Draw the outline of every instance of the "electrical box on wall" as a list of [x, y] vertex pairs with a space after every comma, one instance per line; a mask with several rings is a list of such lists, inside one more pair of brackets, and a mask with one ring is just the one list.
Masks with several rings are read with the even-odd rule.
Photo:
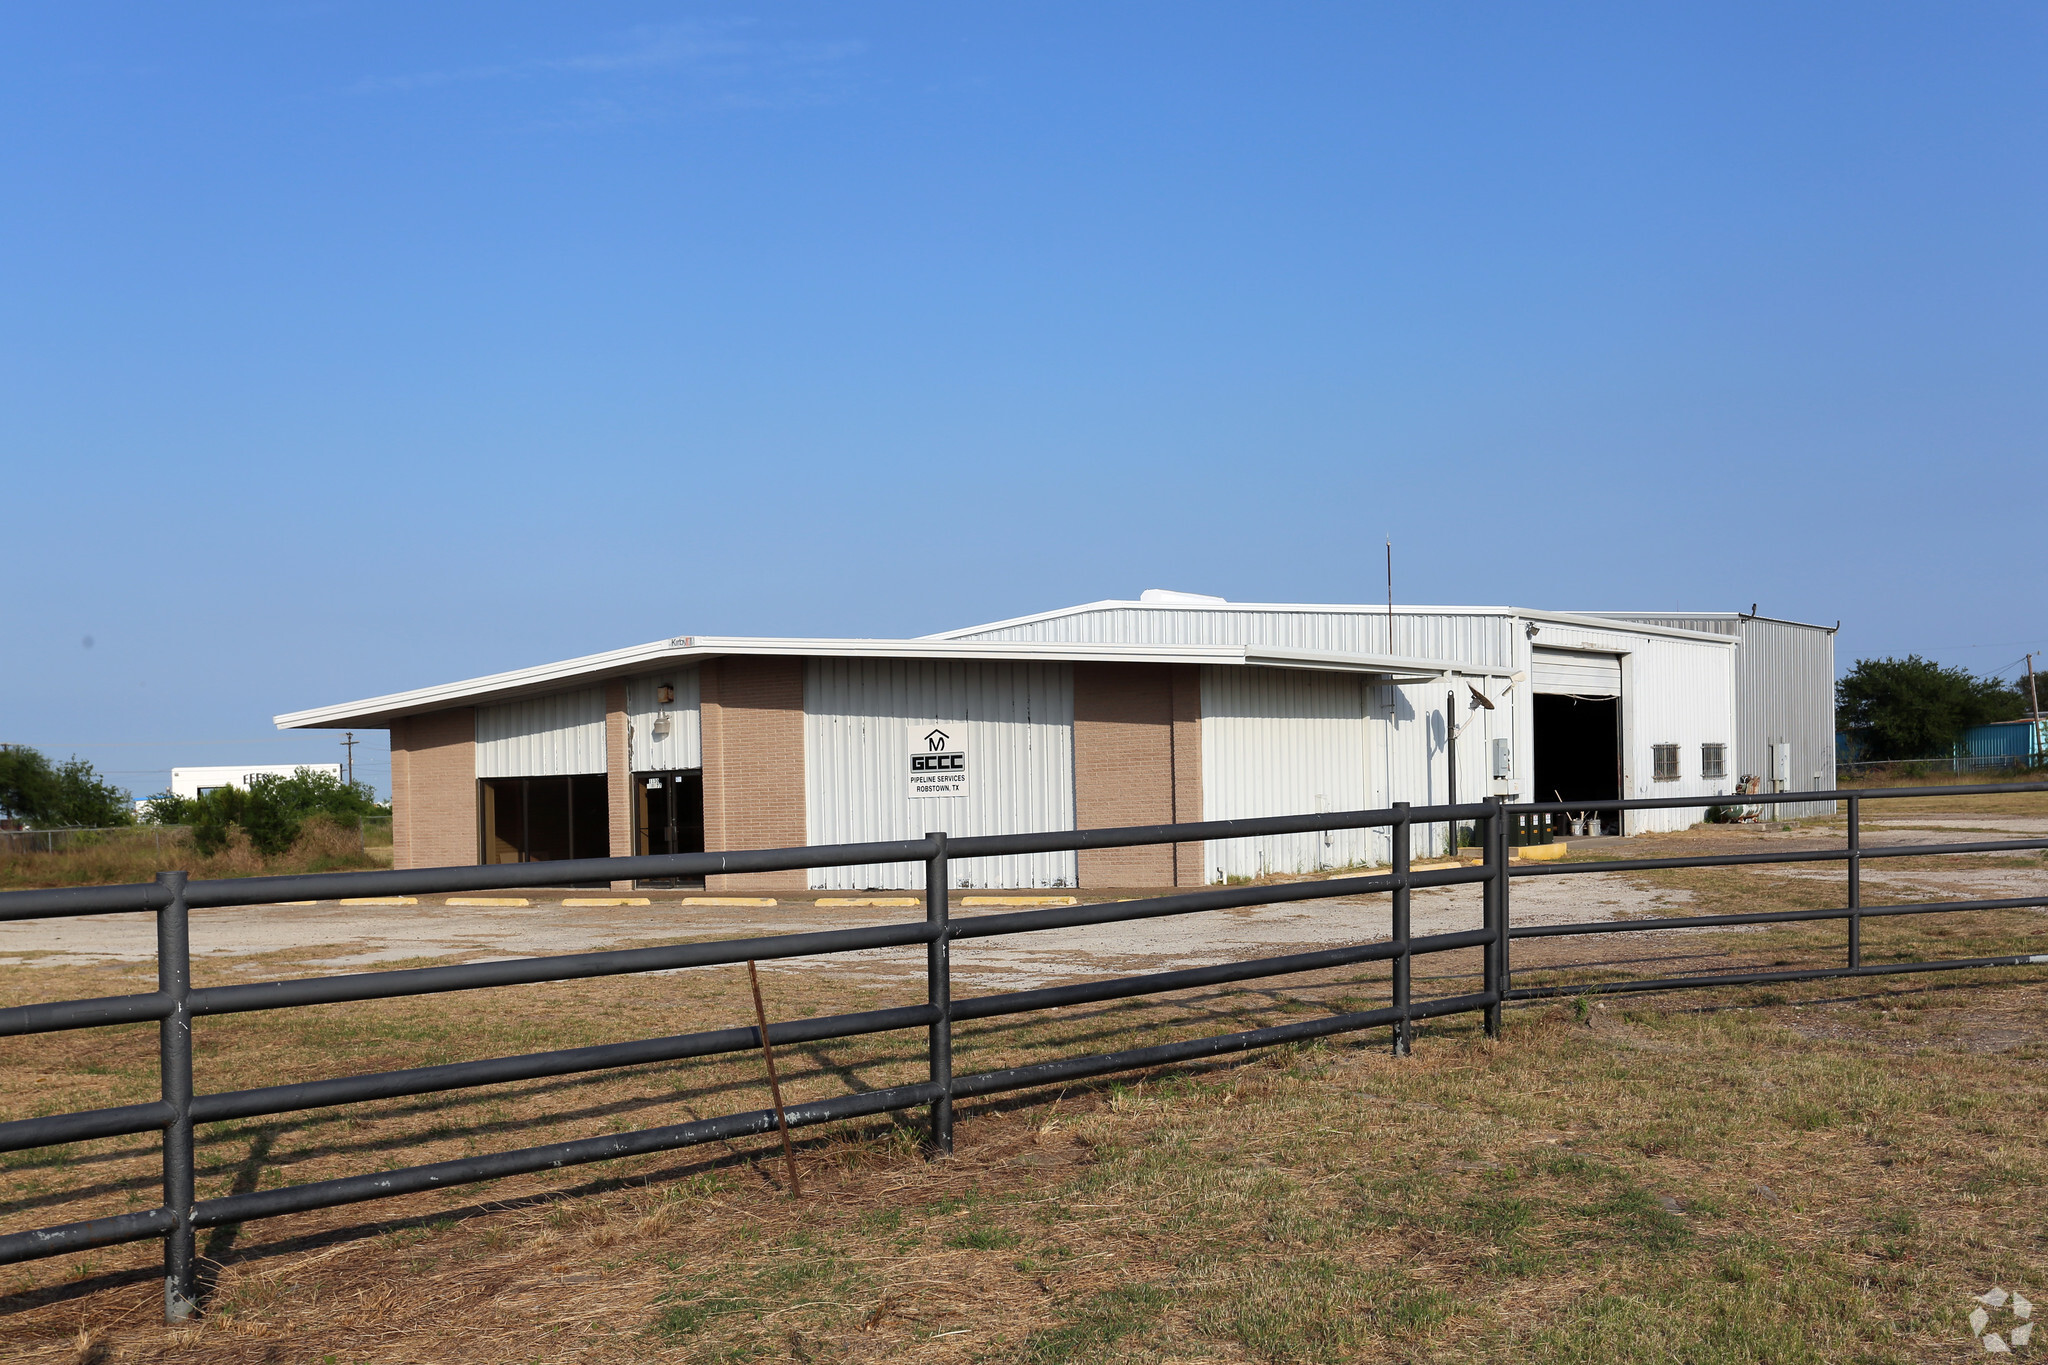
[[1497, 738], [1491, 741], [1491, 770], [1493, 779], [1507, 780], [1512, 778], [1511, 751], [1511, 741], [1506, 738]]
[[1783, 742], [1771, 744], [1772, 776], [1777, 783], [1788, 785], [1791, 779], [1791, 744]]

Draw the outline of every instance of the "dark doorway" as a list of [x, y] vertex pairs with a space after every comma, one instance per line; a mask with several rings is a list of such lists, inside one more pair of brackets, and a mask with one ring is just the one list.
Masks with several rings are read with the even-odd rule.
[[[1533, 699], [1535, 789], [1530, 799], [1538, 801], [1614, 800], [1620, 797], [1620, 710], [1618, 698], [1588, 698], [1538, 693]], [[1619, 814], [1610, 810], [1599, 814], [1601, 833], [1619, 833]], [[1565, 817], [1553, 816], [1553, 828], [1561, 832], [1569, 829]]]
[[598, 774], [480, 779], [480, 862], [487, 864], [538, 862], [609, 856], [609, 816], [606, 775]]
[[[701, 769], [634, 773], [636, 829], [635, 853], [645, 855], [702, 852], [705, 846], [704, 833], [703, 781]], [[703, 877], [679, 879], [639, 879], [639, 886], [704, 886]]]

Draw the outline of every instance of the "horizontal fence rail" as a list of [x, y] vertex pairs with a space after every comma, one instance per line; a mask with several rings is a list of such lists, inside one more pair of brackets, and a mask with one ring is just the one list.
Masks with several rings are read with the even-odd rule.
[[[1666, 917], [1505, 928], [1501, 950], [1504, 960], [1499, 983], [1505, 1000], [1528, 1000], [1598, 994], [1629, 993], [1988, 968], [2048, 965], [2048, 954], [2021, 954], [1908, 962], [1864, 963], [1861, 928], [1865, 918], [2048, 907], [2048, 895], [1865, 906], [1862, 902], [1861, 864], [1870, 859], [2048, 851], [2048, 839], [2030, 838], [1868, 847], [1863, 846], [1863, 801], [1989, 795], [2048, 791], [2048, 782], [1746, 794], [1734, 799], [1745, 805], [1813, 804], [1817, 795], [1846, 809], [1846, 841], [1842, 847], [1765, 853], [1525, 864], [1504, 868], [1503, 895], [1515, 878], [1711, 867], [1841, 863], [1845, 866], [1845, 904], [1834, 908], [1689, 917]], [[1517, 987], [1505, 958], [1514, 939], [1643, 932], [1841, 920], [1847, 926], [1845, 963], [1839, 966]], [[1714, 803], [1696, 797], [1517, 804], [1510, 811], [1546, 814], [1568, 810], [1699, 809]]]
[[[927, 1108], [932, 1152], [951, 1151], [955, 1101], [1385, 1027], [1397, 1055], [1409, 1051], [1416, 1021], [1474, 1012], [1497, 1035], [1504, 1002], [1604, 991], [1635, 991], [2048, 963], [2048, 954], [1867, 965], [1860, 960], [1862, 918], [2044, 906], [2048, 897], [2014, 897], [1863, 907], [1859, 882], [1863, 859], [2048, 849], [2048, 838], [1863, 848], [1860, 819], [1862, 800], [2048, 790], [2042, 783], [1741, 795], [1744, 806], [1844, 802], [1849, 813], [1845, 848], [1771, 853], [1559, 863], [1511, 863], [1513, 830], [1556, 811], [1703, 809], [1717, 798], [1465, 804], [1090, 830], [892, 841], [819, 847], [557, 861], [545, 865], [551, 883], [644, 880], [896, 863], [924, 866], [926, 915], [917, 922], [214, 987], [190, 983], [189, 910], [293, 901], [497, 890], [532, 886], [532, 864], [400, 870], [190, 882], [183, 873], [163, 873], [151, 884], [0, 893], [0, 921], [142, 912], [156, 916], [159, 982], [155, 992], [0, 1008], [0, 1037], [154, 1021], [159, 1027], [160, 1098], [152, 1102], [0, 1122], [0, 1152], [153, 1132], [162, 1134], [162, 1207], [0, 1235], [0, 1264], [141, 1240], [164, 1241], [167, 1320], [199, 1311], [195, 1230], [851, 1119]], [[926, 952], [924, 1004], [215, 1093], [195, 1092], [190, 1031], [199, 1017], [918, 946]], [[925, 1031], [926, 1081], [678, 1124], [202, 1200], [194, 1191], [194, 1125], [899, 1031]], [[955, 999], [950, 958], [951, 943], [1380, 892], [1391, 896], [1392, 937], [1320, 950]], [[1393, 861], [1387, 871], [1276, 885], [1218, 887], [1128, 901], [1071, 905], [954, 919], [949, 908], [950, 864], [966, 859], [1368, 828], [1388, 828]], [[1226, 1034], [956, 1075], [952, 1055], [953, 1024], [1385, 961], [1391, 965], [1392, 1004]], [[1512, 879], [1621, 871], [1842, 861], [1847, 867], [1847, 904], [1840, 908], [1513, 927]], [[1518, 939], [1846, 919], [1850, 937], [1846, 966], [1514, 988], [1509, 948]], [[1411, 898], [1416, 889], [1478, 885], [1481, 923], [1471, 930], [1411, 936]], [[1482, 990], [1418, 1002], [1410, 991], [1414, 957], [1478, 948]], [[1414, 826], [1472, 821], [1480, 863], [1415, 870], [1410, 856]]]

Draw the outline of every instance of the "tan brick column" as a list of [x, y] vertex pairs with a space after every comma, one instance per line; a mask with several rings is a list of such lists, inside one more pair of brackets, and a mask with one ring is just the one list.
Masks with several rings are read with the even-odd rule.
[[393, 853], [393, 868], [411, 868], [411, 834], [410, 819], [400, 814], [401, 810], [409, 810], [411, 803], [411, 755], [404, 742], [409, 722], [400, 718], [389, 727], [391, 772], [391, 790]]
[[[605, 688], [606, 724], [606, 760], [609, 855], [614, 857], [631, 856], [634, 852], [634, 797], [630, 760], [626, 682], [622, 679], [607, 681]], [[621, 891], [632, 890], [631, 880], [614, 880], [611, 889]]]
[[[803, 846], [807, 841], [805, 798], [803, 660], [794, 658], [730, 657], [706, 664], [701, 671], [700, 717], [702, 738], [706, 849], [716, 851]], [[804, 891], [808, 885], [808, 872], [793, 871], [708, 877], [707, 889], [760, 894]]]
[[[1075, 819], [1079, 829], [1173, 822], [1175, 801], [1173, 679], [1167, 669], [1156, 664], [1074, 664]], [[1090, 889], [1171, 886], [1174, 880], [1174, 853], [1171, 845], [1083, 851], [1078, 856], [1079, 884]]]
[[463, 707], [395, 720], [391, 728], [394, 866], [403, 868], [475, 865], [479, 859], [478, 814], [475, 768], [475, 724], [473, 708]]
[[[1168, 665], [1172, 681], [1172, 753], [1174, 822], [1192, 823], [1204, 820], [1201, 717], [1201, 677], [1198, 665]], [[1173, 845], [1175, 886], [1200, 886], [1206, 884], [1206, 846], [1198, 842]]]

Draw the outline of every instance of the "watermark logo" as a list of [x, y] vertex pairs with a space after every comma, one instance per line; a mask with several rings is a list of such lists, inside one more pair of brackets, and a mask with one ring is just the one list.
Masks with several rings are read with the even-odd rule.
[[1971, 1313], [1968, 1319], [1972, 1335], [1988, 1354], [2011, 1354], [2016, 1349], [2030, 1346], [2033, 1327], [2031, 1320], [2032, 1304], [2021, 1293], [1994, 1286], [1990, 1291], [1974, 1297], [1978, 1306]]

